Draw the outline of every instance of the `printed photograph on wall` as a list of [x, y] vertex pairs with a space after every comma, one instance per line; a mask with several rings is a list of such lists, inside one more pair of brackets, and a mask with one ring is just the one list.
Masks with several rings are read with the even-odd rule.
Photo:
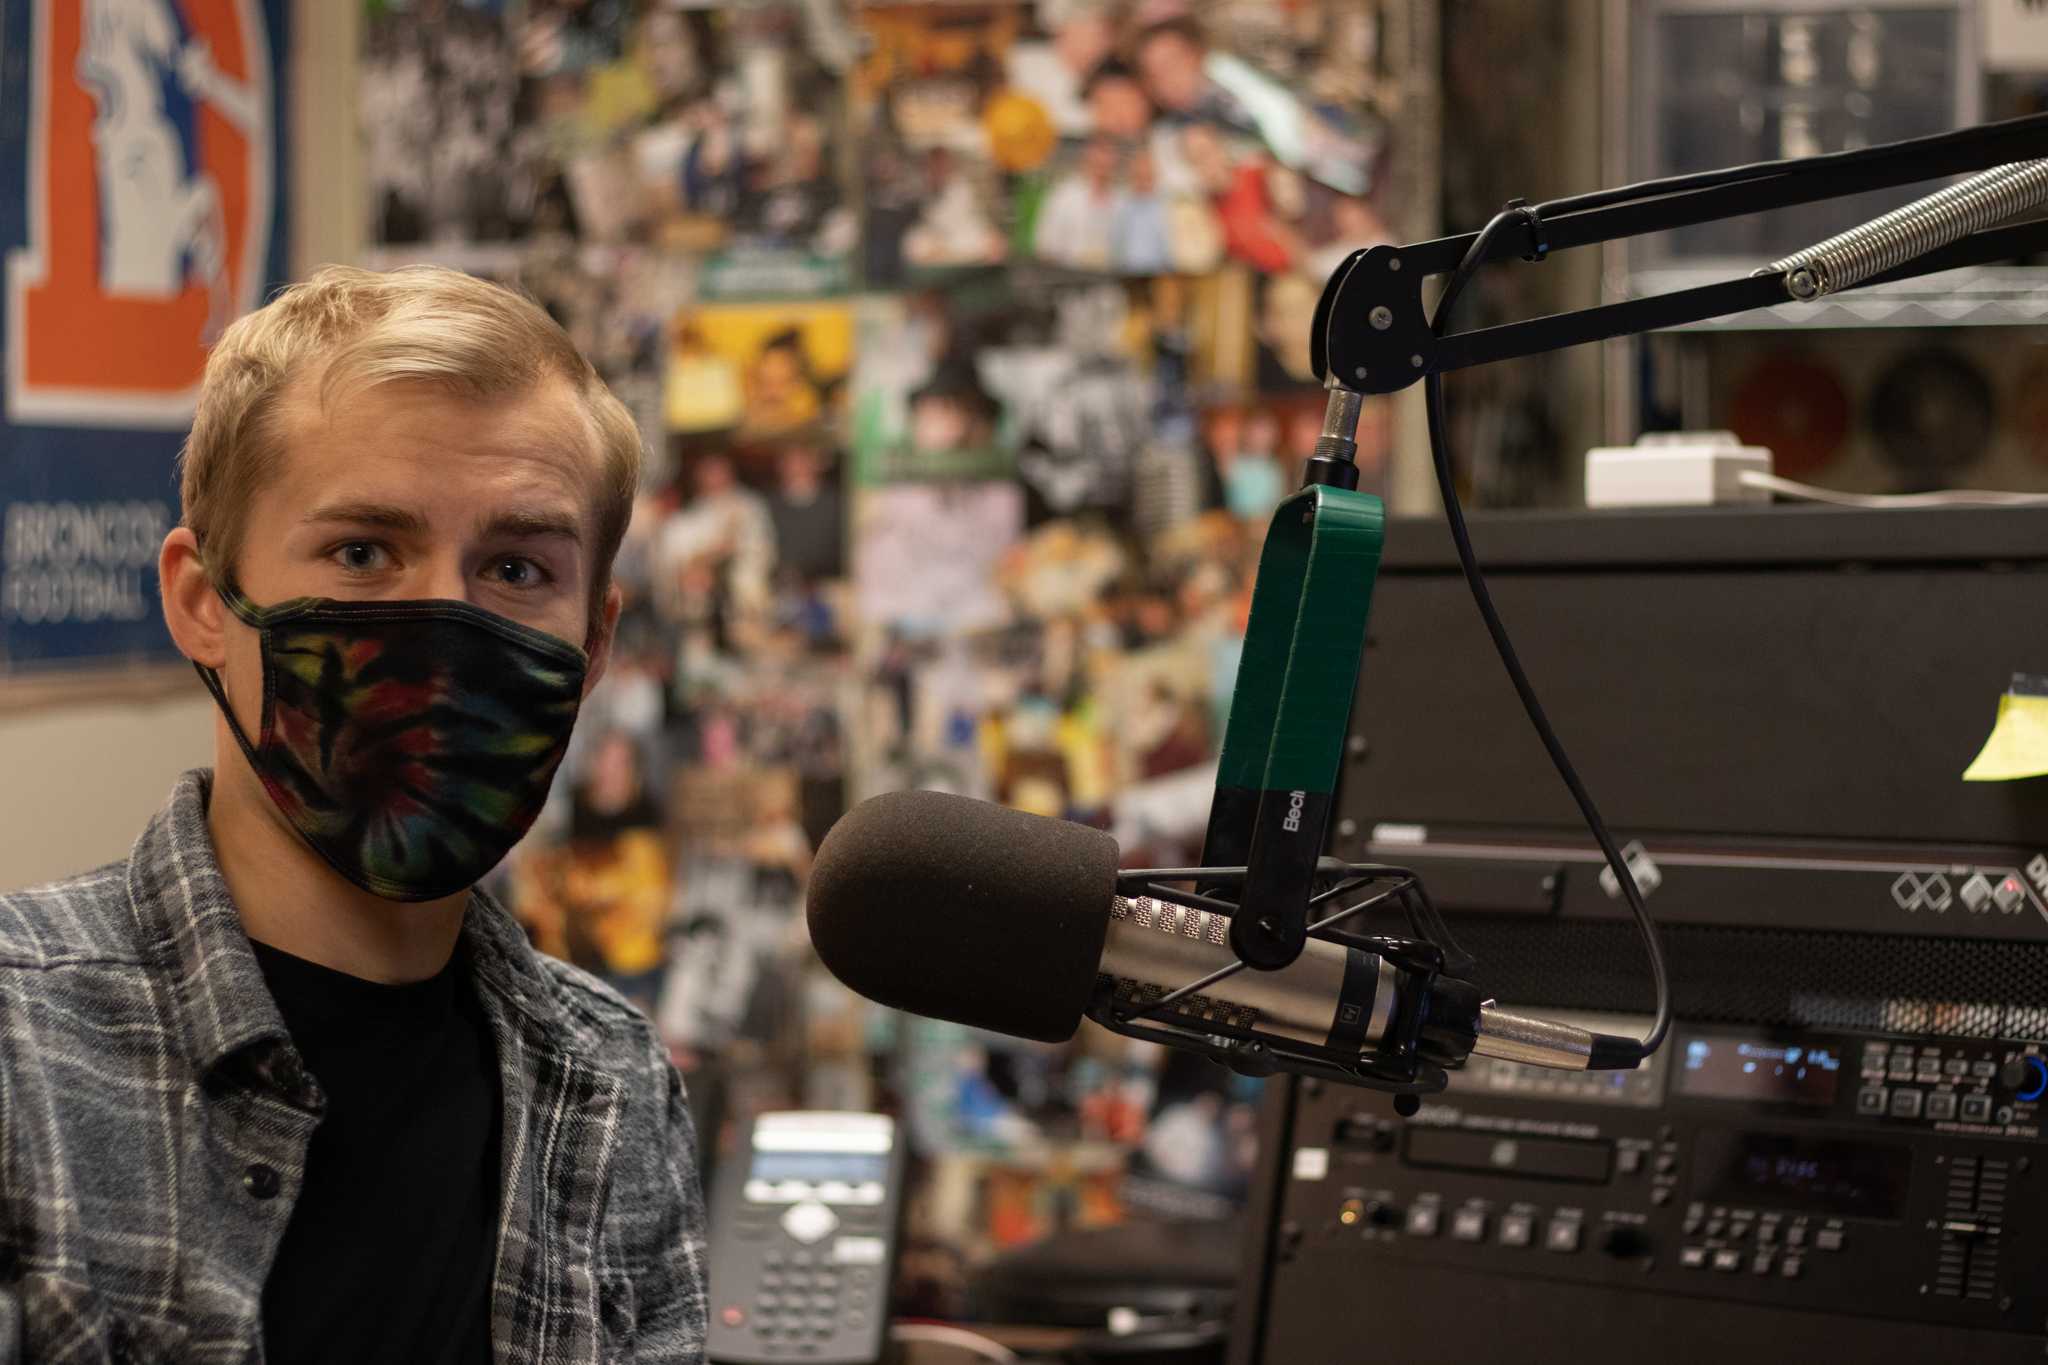
[[518, 34], [504, 5], [433, 5], [374, 3], [366, 6], [357, 92], [370, 245], [456, 247], [515, 242], [538, 230], [568, 228], [573, 214], [545, 150], [542, 126], [535, 118]]
[[720, 9], [648, 8], [640, 18], [635, 42], [652, 89], [652, 106], [630, 135], [630, 161], [652, 240], [665, 247], [704, 256], [702, 292], [712, 298], [829, 295], [849, 288], [858, 222], [844, 189], [846, 148], [844, 94], [851, 39], [841, 20], [818, 6], [791, 4]]
[[948, 271], [1001, 264], [1011, 254], [1012, 213], [1007, 175], [1026, 169], [1051, 150], [1052, 139], [1033, 106], [1005, 99], [1004, 58], [1024, 19], [1019, 7], [945, 4], [866, 7], [856, 13], [866, 49], [853, 74], [854, 117], [861, 146], [863, 276], [868, 288], [896, 287]]
[[854, 74], [855, 119], [863, 149], [866, 278], [870, 286], [896, 286], [932, 272], [1029, 258], [1072, 270], [1123, 275], [1201, 274], [1232, 260], [1267, 274], [1299, 273], [1319, 285], [1349, 251], [1388, 240], [1390, 139], [1366, 77], [1377, 57], [1378, 13], [1370, 6], [1290, 7], [1099, 3], [1095, 0], [1045, 0], [1029, 7], [901, 6], [863, 9], [860, 20], [871, 47]]

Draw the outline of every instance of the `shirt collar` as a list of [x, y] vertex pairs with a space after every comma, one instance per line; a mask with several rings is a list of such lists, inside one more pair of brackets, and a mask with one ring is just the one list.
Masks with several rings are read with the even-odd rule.
[[562, 1020], [559, 1005], [523, 929], [508, 911], [481, 889], [473, 889], [464, 919], [463, 936], [473, 964], [478, 988], [487, 1005], [498, 1001], [524, 1015], [529, 1022], [539, 1026], [545, 1035], [555, 1035]]
[[[289, 1039], [219, 867], [205, 815], [213, 777], [209, 769], [193, 769], [180, 776], [169, 798], [135, 843], [128, 865], [128, 898], [144, 943], [168, 969], [188, 1052], [198, 1075], [206, 1076], [226, 1059], [258, 1042]], [[472, 892], [462, 929], [473, 958], [479, 991], [514, 1008], [545, 1030], [559, 1019], [559, 1010], [525, 939], [507, 913], [481, 892]]]
[[185, 771], [166, 802], [136, 842], [127, 867], [130, 903], [144, 940], [171, 971], [171, 985], [190, 1056], [199, 1075], [205, 1076], [226, 1058], [259, 1041], [286, 1038], [286, 1031], [254, 956], [217, 861], [205, 815], [212, 777], [209, 769]]

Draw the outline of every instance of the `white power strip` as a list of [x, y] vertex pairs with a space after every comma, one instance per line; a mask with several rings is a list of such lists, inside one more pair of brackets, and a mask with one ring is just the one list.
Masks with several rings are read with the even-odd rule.
[[1733, 433], [1723, 431], [1647, 433], [1632, 446], [1595, 448], [1587, 452], [1585, 467], [1585, 501], [1589, 508], [1750, 504], [1769, 502], [1770, 490], [1743, 476], [1772, 474], [1772, 454], [1767, 448], [1743, 446]]

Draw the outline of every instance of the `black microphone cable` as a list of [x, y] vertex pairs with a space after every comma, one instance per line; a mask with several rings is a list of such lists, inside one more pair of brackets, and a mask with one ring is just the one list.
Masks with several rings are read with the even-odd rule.
[[[1652, 1027], [1642, 1040], [1615, 1040], [1635, 1044], [1635, 1058], [1594, 1056], [1595, 1069], [1629, 1069], [1656, 1050], [1664, 1041], [1671, 1023], [1670, 990], [1660, 940], [1635, 880], [1549, 720], [1523, 668], [1495, 606], [1476, 559], [1456, 489], [1449, 456], [1441, 374], [1432, 371], [1424, 380], [1429, 435], [1436, 477], [1453, 541], [1474, 602], [1526, 713], [1619, 884], [1642, 937], [1648, 958], [1656, 1002]], [[1451, 307], [1481, 264], [1496, 234], [1526, 225], [1529, 211], [1516, 205], [1500, 212], [1485, 225], [1449, 277], [1431, 318], [1431, 332], [1442, 337]]]

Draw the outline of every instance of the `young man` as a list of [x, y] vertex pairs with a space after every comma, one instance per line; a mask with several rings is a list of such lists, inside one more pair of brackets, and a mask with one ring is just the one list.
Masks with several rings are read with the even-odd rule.
[[1034, 225], [1034, 244], [1039, 257], [1077, 269], [1104, 271], [1111, 266], [1112, 228], [1120, 195], [1115, 180], [1120, 158], [1116, 142], [1100, 134], [1084, 144], [1078, 166], [1058, 181], [1047, 194]]
[[628, 518], [641, 452], [630, 417], [542, 310], [506, 290], [439, 268], [373, 273], [330, 267], [229, 328], [210, 358], [182, 463], [184, 519], [160, 551], [163, 606], [171, 633], [219, 702], [214, 767], [186, 773], [124, 863], [0, 899], [0, 1359], [553, 1362], [700, 1361], [705, 1325], [702, 1203], [682, 1087], [648, 1021], [588, 975], [534, 953], [503, 909], [474, 888], [538, 813], [582, 698], [602, 672], [621, 600], [609, 570]]

